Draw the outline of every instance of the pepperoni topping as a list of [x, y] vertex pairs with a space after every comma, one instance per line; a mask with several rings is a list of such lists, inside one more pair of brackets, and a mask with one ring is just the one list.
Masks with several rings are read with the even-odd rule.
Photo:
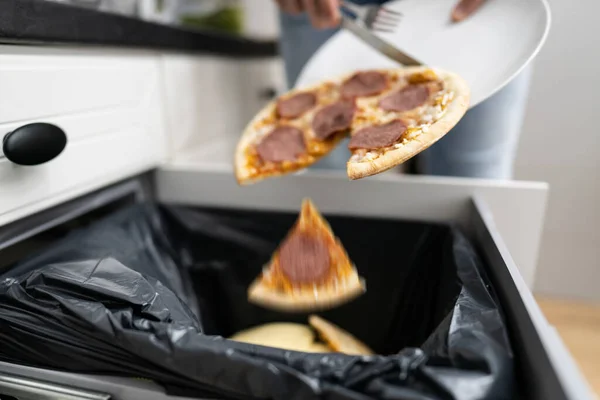
[[372, 96], [379, 94], [387, 88], [387, 81], [386, 77], [383, 73], [375, 71], [367, 71], [365, 72], [360, 72], [354, 75], [343, 83], [341, 87], [341, 93], [344, 98], [350, 98]]
[[319, 282], [326, 278], [330, 268], [330, 255], [326, 244], [317, 238], [301, 233], [296, 233], [289, 237], [281, 247], [279, 254], [279, 265], [284, 275], [293, 283], [302, 284]]
[[303, 133], [300, 129], [290, 126], [282, 126], [276, 128], [267, 135], [256, 147], [257, 152], [262, 161], [269, 162], [295, 161], [298, 157], [306, 152], [306, 146]]
[[299, 93], [285, 99], [278, 100], [277, 105], [277, 112], [280, 117], [285, 118], [295, 118], [300, 116], [315, 106], [317, 101], [315, 94], [310, 92], [302, 92], [304, 93]]
[[453, 10], [452, 13], [452, 20], [455, 22], [459, 22], [465, 19], [475, 12], [484, 2], [486, 0], [460, 0]]
[[400, 89], [400, 90], [385, 97], [380, 101], [379, 105], [383, 110], [401, 112], [411, 110], [425, 104], [430, 96], [429, 88], [425, 85], [410, 85]]
[[401, 120], [394, 120], [394, 121], [381, 125], [368, 127], [361, 129], [354, 134], [349, 142], [348, 147], [350, 150], [363, 149], [372, 149], [389, 147], [398, 141], [402, 136], [406, 130], [406, 126]]
[[354, 104], [347, 102], [337, 102], [323, 108], [315, 115], [312, 122], [312, 126], [316, 137], [321, 140], [325, 140], [333, 134], [344, 130], [350, 128], [354, 115], [355, 109]]

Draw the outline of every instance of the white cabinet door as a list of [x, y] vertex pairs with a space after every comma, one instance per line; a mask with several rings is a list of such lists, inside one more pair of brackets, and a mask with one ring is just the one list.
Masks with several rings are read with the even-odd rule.
[[160, 63], [158, 55], [149, 52], [42, 48], [36, 47], [0, 46], [0, 138], [22, 125], [37, 122], [50, 123], [59, 126], [67, 135], [66, 149], [54, 159], [41, 165], [25, 167], [13, 164], [0, 152], [0, 225], [57, 204], [84, 193], [159, 165], [166, 155], [161, 86]]
[[240, 64], [241, 71], [239, 76], [243, 79], [240, 81], [241, 111], [241, 116], [245, 122], [250, 121], [267, 103], [286, 90], [285, 74], [282, 59], [277, 57], [254, 60], [247, 60]]
[[239, 65], [234, 61], [230, 59], [211, 56], [194, 56], [171, 54], [161, 56], [164, 85], [165, 112], [169, 145], [170, 157], [195, 147], [203, 147], [211, 145], [215, 140], [220, 140], [237, 134], [243, 125], [243, 121], [240, 117], [240, 105], [238, 78]]
[[171, 162], [179, 162], [192, 156], [194, 161], [221, 164], [230, 164], [236, 142], [245, 126], [255, 113], [276, 95], [282, 91], [285, 85], [283, 67], [279, 58], [253, 59], [238, 60], [212, 56], [170, 55], [162, 55], [162, 66], [164, 77], [165, 99], [165, 109]]

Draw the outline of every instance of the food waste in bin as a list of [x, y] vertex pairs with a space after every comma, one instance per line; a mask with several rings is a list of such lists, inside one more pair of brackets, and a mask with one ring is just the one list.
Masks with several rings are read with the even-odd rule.
[[310, 315], [309, 320], [309, 326], [293, 323], [271, 323], [248, 329], [236, 334], [229, 339], [236, 341], [253, 344], [311, 353], [325, 353], [336, 352], [354, 355], [374, 355], [373, 351], [364, 344], [347, 332], [317, 315]]
[[366, 289], [364, 280], [360, 278], [342, 244], [334, 235], [330, 227], [310, 199], [304, 199], [299, 218], [267, 266], [249, 288], [249, 301], [266, 307], [288, 312], [304, 312], [332, 308], [363, 294]]
[[[353, 300], [316, 312], [284, 312], [248, 302], [248, 290], [295, 223], [298, 216], [291, 213], [191, 208], [166, 205], [143, 204], [125, 208], [86, 228], [77, 230], [47, 249], [22, 260], [0, 276], [0, 361], [75, 373], [110, 375], [149, 379], [163, 386], [167, 393], [189, 397], [233, 399], [510, 399], [515, 397], [514, 360], [501, 308], [484, 273], [484, 265], [466, 237], [451, 225], [346, 216], [328, 216], [327, 221], [369, 289]], [[272, 342], [267, 337], [274, 324], [286, 324], [318, 347], [289, 349], [279, 335]], [[360, 351], [347, 350], [347, 343], [359, 344]], [[253, 340], [252, 329], [262, 330]]]

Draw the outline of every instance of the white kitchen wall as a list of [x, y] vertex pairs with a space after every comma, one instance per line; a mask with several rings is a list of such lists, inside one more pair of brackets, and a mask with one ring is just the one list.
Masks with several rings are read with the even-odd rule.
[[600, 300], [600, 236], [597, 231], [600, 227], [600, 134], [596, 125], [600, 112], [597, 108], [600, 91], [600, 0], [550, 0], [553, 22], [548, 40], [536, 61], [527, 114], [516, 165], [516, 178], [549, 181], [551, 191], [537, 272], [535, 291], [547, 294]]

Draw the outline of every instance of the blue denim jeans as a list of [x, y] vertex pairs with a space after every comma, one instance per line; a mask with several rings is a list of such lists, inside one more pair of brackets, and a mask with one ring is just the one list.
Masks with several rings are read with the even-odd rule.
[[[525, 110], [532, 68], [528, 67], [501, 90], [485, 101], [470, 109], [460, 122], [443, 138], [429, 149], [420, 154], [419, 171], [430, 175], [453, 176], [498, 179], [511, 179], [513, 175], [513, 166]], [[313, 29], [306, 15], [294, 16], [280, 13], [281, 33], [281, 50], [285, 63], [288, 85], [292, 87], [305, 64], [318, 48], [337, 31], [336, 29], [324, 30]], [[343, 143], [328, 156], [312, 167], [314, 169], [345, 169], [350, 153]]]

